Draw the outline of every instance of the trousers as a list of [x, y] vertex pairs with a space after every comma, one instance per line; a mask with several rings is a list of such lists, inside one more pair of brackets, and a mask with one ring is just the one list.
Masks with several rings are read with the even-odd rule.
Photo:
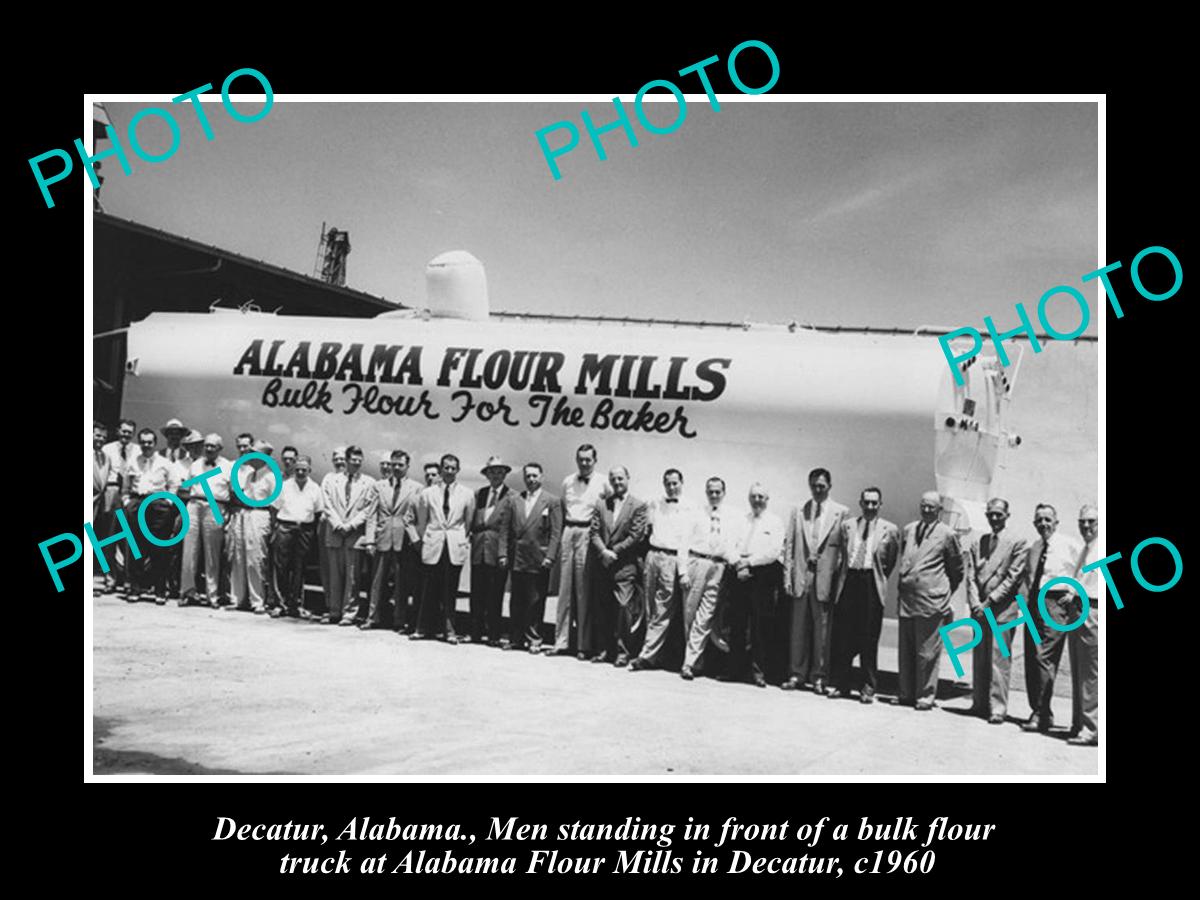
[[350, 539], [343, 539], [342, 546], [327, 546], [330, 591], [327, 596], [328, 614], [331, 620], [348, 621], [366, 621], [366, 610], [361, 608], [359, 575], [360, 571], [360, 557], [365, 555], [365, 551], [354, 548]]
[[804, 682], [828, 679], [831, 642], [832, 604], [819, 601], [816, 596], [815, 575], [810, 578], [801, 596], [792, 601], [792, 617], [790, 633], [790, 674]]
[[[216, 605], [219, 599], [219, 574], [222, 568], [225, 537], [225, 526], [217, 523], [211, 506], [205, 499], [193, 499], [187, 504], [190, 526], [184, 541], [181, 575], [181, 595], [185, 597], [189, 594], [199, 595], [198, 576], [202, 563], [205, 579], [205, 594], [211, 605]], [[217, 505], [224, 519], [227, 511], [226, 505], [218, 501]]]
[[653, 663], [665, 645], [671, 624], [679, 608], [680, 588], [678, 584], [678, 558], [676, 554], [652, 549], [647, 554], [645, 562], [646, 616], [647, 621], [645, 642], [639, 655], [642, 660]]
[[[978, 714], [1005, 716], [1007, 709], [1012, 663], [1012, 650], [1016, 632], [1011, 629], [1002, 632], [1000, 639], [1009, 652], [1006, 657], [1001, 651], [1001, 646], [983, 615], [976, 619], [982, 631], [982, 637], [972, 652], [972, 685], [973, 707]], [[1002, 616], [996, 618], [999, 625], [1007, 620]]]
[[851, 665], [855, 656], [860, 658], [864, 691], [874, 692], [878, 686], [877, 655], [883, 620], [883, 605], [879, 598], [873, 572], [869, 570], [847, 570], [847, 578], [840, 598], [833, 610], [832, 637], [831, 683], [843, 691], [850, 689]]
[[544, 618], [546, 600], [549, 584], [549, 571], [527, 572], [513, 570], [512, 575], [512, 589], [510, 601], [509, 633], [511, 646], [515, 649], [522, 649], [528, 646], [538, 649], [542, 642], [540, 629]]
[[240, 609], [265, 609], [268, 600], [267, 547], [270, 529], [270, 511], [266, 509], [247, 509], [241, 511], [231, 524], [227, 540], [232, 540], [232, 563], [230, 579], [230, 602]]
[[473, 641], [480, 643], [485, 633], [490, 641], [499, 641], [501, 634], [501, 621], [504, 590], [508, 574], [508, 569], [484, 563], [472, 565], [470, 603], [471, 636]]
[[417, 581], [418, 576], [414, 564], [413, 545], [406, 544], [402, 550], [390, 550], [376, 551], [370, 591], [369, 622], [373, 625], [382, 625], [390, 608], [392, 627], [398, 630], [411, 624], [407, 602], [410, 595], [420, 597]]
[[271, 537], [271, 562], [282, 603], [288, 611], [298, 611], [303, 602], [304, 571], [309, 549], [315, 538], [315, 527], [313, 523], [300, 523], [277, 521]]
[[899, 622], [899, 703], [906, 705], [921, 701], [933, 702], [936, 697], [940, 660], [943, 653], [943, 646], [938, 629], [952, 620], [951, 610], [942, 614], [928, 617], [900, 617]]
[[754, 679], [766, 678], [770, 668], [770, 637], [777, 618], [777, 593], [782, 577], [782, 570], [777, 562], [768, 565], [750, 568], [750, 577], [745, 580], [735, 579], [731, 582], [730, 631], [730, 675], [735, 678], [744, 678], [748, 663]]
[[592, 600], [595, 611], [594, 619], [602, 652], [609, 657], [616, 655], [627, 660], [637, 656], [643, 644], [646, 619], [644, 597], [640, 578], [635, 566], [622, 566], [623, 574], [616, 578], [612, 569], [605, 568], [601, 562], [595, 561], [596, 578]]
[[438, 563], [425, 566], [424, 588], [417, 630], [429, 635], [444, 634], [449, 638], [457, 637], [454, 619], [456, 611], [457, 596], [462, 566], [451, 564], [448, 545], [444, 545]]
[[555, 635], [555, 649], [561, 651], [569, 650], [571, 624], [575, 623], [577, 648], [582, 652], [598, 652], [600, 647], [594, 646], [595, 640], [589, 602], [591, 590], [590, 580], [591, 572], [589, 546], [590, 528], [586, 526], [564, 525], [561, 540], [560, 576]]
[[[162, 598], [166, 596], [171, 547], [160, 547], [144, 539], [138, 543], [142, 553], [141, 559], [132, 560], [132, 553], [128, 553], [131, 591], [153, 591], [156, 596]], [[168, 500], [162, 499], [146, 504], [145, 515], [146, 528], [160, 540], [169, 539], [178, 533], [179, 516], [176, 507]], [[134, 530], [138, 528], [137, 521], [138, 510], [145, 498], [133, 497], [125, 507], [125, 517]]]
[[714, 617], [721, 594], [726, 568], [723, 562], [695, 557], [690, 562], [690, 586], [683, 603], [683, 621], [685, 640], [684, 665], [695, 669], [711, 634]]
[[1072, 727], [1082, 733], [1098, 734], [1098, 610], [1094, 602], [1086, 619], [1078, 629], [1068, 634], [1068, 647], [1072, 680], [1073, 706]]
[[[1033, 657], [1026, 657], [1027, 683], [1030, 668], [1035, 669], [1034, 690], [1029, 695], [1030, 706], [1039, 717], [1048, 720], [1052, 719], [1053, 688], [1064, 645], [1069, 646], [1072, 671], [1073, 700], [1078, 693], [1078, 702], [1073, 703], [1073, 725], [1084, 725], [1095, 733], [1098, 708], [1098, 614], [1092, 603], [1089, 614], [1080, 626], [1070, 631], [1055, 630], [1042, 620], [1042, 627], [1038, 629], [1042, 639], [1041, 644], [1036, 644]], [[1046, 610], [1052, 620], [1061, 627], [1071, 625], [1081, 617], [1082, 601], [1069, 591], [1051, 591], [1046, 594]], [[1077, 684], [1074, 668], [1077, 658], [1084, 670], [1084, 679]], [[1096, 623], [1088, 622], [1097, 615]], [[1033, 642], [1027, 632], [1027, 641]], [[1085, 688], [1085, 681], [1091, 683]]]

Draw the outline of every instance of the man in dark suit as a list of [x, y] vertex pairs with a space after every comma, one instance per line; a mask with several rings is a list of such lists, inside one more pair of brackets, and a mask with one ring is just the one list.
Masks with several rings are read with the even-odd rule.
[[387, 589], [389, 580], [393, 582], [392, 599], [392, 628], [398, 631], [403, 630], [408, 614], [407, 597], [415, 595], [419, 599], [419, 593], [415, 593], [412, 568], [405, 565], [406, 558], [419, 542], [416, 524], [416, 505], [423, 487], [418, 481], [407, 478], [409, 456], [405, 450], [396, 450], [391, 453], [388, 479], [376, 482], [377, 507], [373, 527], [368, 528], [368, 545], [374, 545], [374, 567], [371, 580], [369, 618], [361, 627], [367, 629], [383, 627], [384, 610], [388, 607]]
[[608, 472], [611, 495], [599, 504], [593, 514], [590, 536], [592, 550], [598, 562], [597, 609], [593, 622], [598, 634], [586, 636], [580, 645], [604, 648], [593, 654], [592, 662], [605, 662], [614, 655], [616, 667], [624, 667], [639, 651], [640, 632], [645, 621], [639, 588], [641, 579], [641, 558], [647, 527], [646, 503], [628, 493], [629, 473], [625, 466], [616, 466]]
[[919, 712], [934, 708], [942, 646], [938, 629], [951, 621], [951, 597], [963, 579], [964, 571], [963, 555], [955, 532], [939, 520], [943, 504], [939, 493], [933, 491], [923, 494], [920, 504], [921, 520], [905, 525], [901, 539], [899, 581], [899, 704], [914, 705]]
[[511, 469], [497, 456], [491, 456], [481, 471], [490, 484], [476, 492], [474, 517], [471, 526], [471, 595], [470, 600], [471, 640], [481, 644], [486, 630], [488, 645], [501, 646], [501, 616], [507, 569], [499, 567], [500, 551], [500, 530], [501, 510], [510, 491], [504, 482]]
[[882, 626], [887, 581], [898, 560], [900, 539], [898, 526], [879, 517], [883, 492], [877, 487], [868, 487], [860, 493], [861, 516], [844, 519], [841, 525], [838, 584], [834, 602], [831, 699], [836, 699], [849, 693], [851, 663], [856, 655], [860, 657], [863, 679], [860, 701], [865, 704], [874, 703], [878, 680], [877, 653]]
[[831, 648], [833, 602], [837, 592], [838, 562], [842, 532], [840, 526], [849, 509], [829, 497], [833, 479], [828, 469], [818, 468], [811, 471], [808, 480], [812, 497], [788, 516], [784, 547], [783, 591], [792, 598], [789, 655], [789, 678], [781, 685], [784, 690], [804, 689], [811, 683], [813, 691], [823, 695], [828, 677]]
[[1011, 669], [1011, 651], [1016, 630], [1008, 629], [1001, 635], [1009, 652], [1002, 653], [983, 612], [990, 608], [998, 624], [1007, 624], [1015, 619], [1019, 611], [1014, 599], [1024, 579], [1028, 552], [1026, 541], [1005, 531], [1010, 505], [1003, 498], [993, 498], [987, 503], [986, 516], [991, 531], [976, 538], [967, 550], [966, 561], [969, 576], [967, 580], [967, 600], [971, 615], [978, 621], [983, 635], [972, 652], [972, 672], [973, 714], [987, 718], [992, 725], [1005, 722]]
[[512, 562], [512, 585], [510, 609], [510, 640], [508, 649], [519, 650], [528, 648], [531, 653], [540, 653], [542, 644], [541, 633], [550, 572], [557, 563], [563, 523], [560, 499], [542, 489], [543, 469], [540, 464], [531, 462], [524, 465], [523, 474], [526, 490], [517, 495], [509, 494], [500, 521], [499, 547], [501, 554], [497, 565], [505, 570]]

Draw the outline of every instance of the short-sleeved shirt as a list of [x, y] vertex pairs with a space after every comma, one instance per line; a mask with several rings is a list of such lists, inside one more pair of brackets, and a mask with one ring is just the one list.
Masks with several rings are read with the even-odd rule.
[[151, 457], [147, 458], [139, 454], [126, 464], [124, 474], [131, 478], [131, 491], [134, 495], [143, 496], [163, 491], [177, 491], [179, 486], [176, 466], [156, 451]]
[[[228, 502], [230, 498], [230, 477], [232, 461], [226, 458], [219, 456], [215, 462], [209, 463], [202, 457], [193, 461], [188, 468], [188, 480], [195, 478], [215, 468], [220, 470], [218, 474], [211, 477], [206, 480], [214, 499], [219, 502]], [[204, 481], [198, 481], [187, 488], [191, 500], [207, 500], [203, 485]], [[249, 469], [248, 465], [242, 465], [242, 470]]]
[[320, 487], [311, 479], [306, 480], [304, 488], [300, 488], [295, 478], [289, 478], [284, 481], [281, 493], [272, 504], [277, 512], [277, 521], [304, 524], [313, 522], [317, 514], [324, 511], [324, 498]]
[[[256, 470], [251, 464], [247, 463], [240, 467], [237, 474], [238, 485], [244, 495], [251, 500], [260, 503], [270, 497], [275, 490], [275, 476], [270, 467], [265, 464]], [[266, 509], [266, 505], [260, 508]]]
[[139, 454], [139, 446], [133, 442], [122, 444], [119, 440], [104, 444], [101, 451], [108, 457], [110, 464], [108, 485], [114, 485], [119, 484], [119, 479], [125, 472], [126, 466], [133, 458]]

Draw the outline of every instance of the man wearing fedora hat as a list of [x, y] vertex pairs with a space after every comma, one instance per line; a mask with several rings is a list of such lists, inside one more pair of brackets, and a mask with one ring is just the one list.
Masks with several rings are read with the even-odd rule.
[[[177, 418], [170, 418], [160, 430], [168, 443], [160, 452], [175, 468], [177, 481], [181, 482], [187, 478], [188, 468], [195, 458], [183, 443], [183, 439], [188, 435], [189, 429]], [[167, 568], [167, 592], [170, 599], [178, 599], [180, 594], [182, 555], [182, 541], [166, 549], [165, 555]], [[176, 533], [181, 523], [179, 510], [174, 510], [173, 527], [172, 533]]]
[[[259, 614], [266, 612], [267, 554], [267, 541], [271, 526], [271, 509], [251, 506], [244, 502], [231, 490], [231, 502], [240, 508], [231, 524], [227, 539], [232, 545], [232, 563], [230, 577], [230, 605], [227, 610], [250, 611]], [[237, 485], [247, 499], [259, 503], [266, 501], [276, 493], [276, 475], [263, 459], [255, 457], [243, 462], [237, 473]], [[252, 446], [252, 452], [271, 456], [274, 448], [269, 442], [259, 439]]]
[[471, 525], [471, 594], [470, 601], [471, 639], [477, 643], [482, 642], [484, 631], [491, 646], [499, 646], [501, 642], [501, 615], [507, 570], [499, 566], [499, 559], [506, 555], [500, 548], [500, 530], [503, 504], [509, 493], [505, 480], [511, 469], [499, 456], [491, 456], [481, 470], [490, 484], [478, 490], [475, 497], [475, 512]]

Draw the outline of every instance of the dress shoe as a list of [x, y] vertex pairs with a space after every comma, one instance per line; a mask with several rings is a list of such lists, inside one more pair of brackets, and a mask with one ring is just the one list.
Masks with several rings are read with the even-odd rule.
[[753, 678], [753, 683], [756, 687], [763, 688], [767, 688], [767, 683], [764, 677], [760, 675], [755, 675]]
[[915, 705], [915, 709], [918, 711], [929, 711], [933, 709], [934, 705], [933, 701], [927, 700], [919, 700]]
[[614, 666], [619, 668], [626, 667], [629, 663], [629, 657], [623, 653], [619, 653], [614, 662]]
[[591, 658], [591, 662], [600, 664], [608, 662], [608, 658], [607, 653], [599, 653]]
[[559, 657], [570, 656], [573, 654], [567, 649], [546, 648], [541, 651], [544, 655], [552, 657]]
[[1052, 718], [1043, 718], [1035, 713], [1022, 725], [1022, 730], [1029, 732], [1048, 732], [1053, 724]]
[[338, 623], [338, 627], [352, 627], [355, 623], [353, 619], [342, 618]]
[[585, 652], [580, 651], [576, 655], [577, 660], [582, 661], [588, 661], [589, 657]]
[[995, 713], [988, 716], [988, 723], [994, 725], [1005, 724], [1005, 717], [1003, 714]]
[[425, 636], [423, 633], [414, 631], [413, 633], [409, 635], [409, 639], [413, 641], [424, 640]]
[[629, 671], [637, 671], [649, 669], [650, 667], [649, 663], [639, 657], [629, 662], [628, 667]]
[[864, 689], [860, 696], [860, 703], [865, 704], [873, 704], [876, 699], [875, 691], [868, 689]]
[[680, 675], [683, 680], [690, 681], [694, 680], [695, 676], [694, 672], [691, 666], [684, 665], [681, 669]]
[[812, 688], [813, 692], [819, 695], [824, 694], [826, 690], [826, 686], [823, 679], [817, 679], [814, 683]]
[[787, 691], [800, 690], [802, 687], [802, 680], [794, 675], [781, 684], [781, 689]]
[[1068, 739], [1067, 744], [1075, 746], [1098, 746], [1098, 736], [1089, 730], [1082, 730], [1079, 734]]
[[155, 604], [159, 606], [165, 606], [167, 602], [167, 596], [156, 596], [154, 600]]
[[847, 695], [840, 689], [835, 687], [828, 690], [826, 694], [827, 698], [832, 699], [839, 699], [844, 697]]
[[443, 639], [445, 643], [452, 645], [458, 645], [466, 640], [454, 634], [450, 634], [445, 636]]

